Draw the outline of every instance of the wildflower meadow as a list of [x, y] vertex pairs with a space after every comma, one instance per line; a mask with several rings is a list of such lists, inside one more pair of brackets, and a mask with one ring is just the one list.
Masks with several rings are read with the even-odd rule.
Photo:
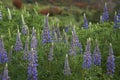
[[82, 17], [82, 21], [83, 21], [80, 26], [77, 25], [73, 22], [65, 23], [66, 21], [67, 20], [63, 20], [65, 24], [61, 23], [62, 21], [57, 22], [53, 17], [49, 16], [51, 14], [43, 15], [39, 14], [37, 11], [38, 6], [36, 4], [35, 8], [31, 9], [27, 9], [27, 7], [25, 7], [21, 10], [15, 9], [17, 8], [12, 8], [6, 7], [1, 2], [0, 7], [0, 80], [120, 80], [120, 25], [120, 11], [115, 12], [113, 20], [109, 20], [109, 16], [110, 16], [108, 9], [107, 3], [106, 2], [103, 11], [100, 16], [99, 22], [95, 23], [93, 23], [86, 17], [88, 17], [85, 12]]

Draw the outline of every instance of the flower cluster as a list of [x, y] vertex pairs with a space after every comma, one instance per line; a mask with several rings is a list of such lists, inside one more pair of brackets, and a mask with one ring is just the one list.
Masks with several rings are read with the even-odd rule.
[[83, 27], [84, 29], [88, 29], [89, 28], [89, 24], [85, 14], [84, 15], [84, 23]]
[[84, 55], [83, 68], [89, 69], [91, 67], [92, 63], [92, 59], [90, 49], [90, 39], [87, 40], [86, 50], [84, 54]]
[[52, 41], [52, 47], [51, 45], [50, 51], [48, 55], [48, 61], [52, 61], [53, 59], [53, 52], [54, 48], [53, 43]]
[[64, 72], [63, 70], [64, 75], [71, 75], [71, 71], [68, 60], [68, 54], [66, 54], [66, 58], [64, 64]]
[[29, 51], [29, 37], [28, 37], [25, 43], [24, 54], [23, 59], [26, 60], [27, 60]]
[[118, 15], [115, 11], [114, 20], [114, 28], [117, 29], [115, 28], [120, 28], [120, 11], [118, 11]]
[[107, 59], [107, 74], [111, 75], [114, 74], [115, 70], [115, 58], [113, 53], [112, 44], [110, 44], [109, 51], [109, 55]]
[[102, 19], [103, 23], [104, 21], [108, 21], [109, 17], [108, 6], [107, 8], [107, 3], [105, 3], [104, 11], [102, 15]]
[[6, 64], [4, 70], [2, 78], [2, 80], [10, 80], [10, 77], [8, 75], [8, 64]]
[[8, 58], [6, 50], [5, 51], [4, 46], [2, 38], [0, 38], [0, 63], [3, 63], [1, 64], [8, 62]]
[[28, 33], [28, 26], [26, 24], [22, 24], [22, 29], [21, 33], [27, 35]]
[[30, 44], [31, 48], [36, 49], [37, 47], [37, 40], [36, 36], [32, 36], [31, 43]]
[[76, 46], [80, 48], [80, 52], [82, 52], [81, 49], [82, 51], [82, 46], [80, 42], [79, 41], [78, 37], [76, 33], [75, 28], [73, 28], [72, 35], [71, 45], [70, 46], [69, 55], [76, 55]]
[[37, 68], [38, 64], [38, 58], [37, 54], [35, 50], [31, 49], [31, 50], [28, 57], [28, 63], [29, 61], [28, 68], [28, 80], [38, 80]]
[[52, 37], [51, 39], [50, 31], [48, 23], [48, 16], [46, 16], [45, 24], [44, 29], [42, 35], [42, 43], [45, 44], [51, 42], [52, 42]]
[[18, 29], [16, 41], [14, 48], [15, 51], [19, 51], [23, 50], [23, 46], [20, 36], [19, 30]]
[[96, 44], [93, 55], [93, 62], [95, 66], [96, 64], [98, 67], [101, 63], [101, 53], [98, 46], [98, 45], [97, 41]]

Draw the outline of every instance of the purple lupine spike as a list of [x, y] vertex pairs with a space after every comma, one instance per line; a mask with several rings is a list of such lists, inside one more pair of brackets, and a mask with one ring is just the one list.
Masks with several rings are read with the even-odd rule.
[[31, 49], [30, 54], [29, 52], [29, 57], [28, 62], [29, 60], [28, 69], [28, 80], [38, 80], [38, 76], [37, 71], [38, 62], [37, 58], [38, 58], [35, 50]]
[[114, 20], [114, 27], [115, 29], [120, 27], [120, 20], [119, 22], [118, 17], [115, 11]]
[[68, 25], [67, 25], [64, 30], [66, 31], [64, 32], [68, 32], [69, 30], [69, 29]]
[[8, 75], [8, 64], [6, 63], [3, 74], [2, 79], [3, 80], [10, 80], [10, 77]]
[[27, 60], [28, 56], [29, 48], [29, 37], [28, 35], [26, 42], [25, 43], [24, 54], [23, 59], [26, 60]]
[[73, 44], [74, 42], [75, 46], [79, 46], [77, 47], [82, 48], [82, 45], [78, 38], [78, 37], [75, 30], [75, 26], [74, 26], [72, 34]]
[[73, 55], [76, 56], [76, 50], [75, 46], [71, 44], [69, 51], [69, 55]]
[[2, 12], [0, 10], [0, 20], [2, 20]]
[[32, 36], [31, 43], [30, 44], [31, 48], [36, 49], [37, 47], [37, 40], [36, 36]]
[[88, 51], [84, 53], [84, 57], [83, 68], [89, 69], [91, 66], [92, 62], [91, 53]]
[[99, 66], [100, 66], [101, 62], [101, 53], [99, 49], [97, 41], [96, 40], [96, 44], [93, 55], [93, 61], [94, 65]]
[[118, 15], [117, 15], [120, 23], [120, 9], [118, 12]]
[[90, 39], [87, 40], [86, 50], [84, 54], [84, 55], [83, 68], [84, 68], [88, 69], [91, 68], [92, 63], [92, 59], [90, 49]]
[[19, 30], [18, 29], [16, 41], [14, 48], [15, 51], [19, 51], [23, 50], [23, 46], [20, 36]]
[[102, 18], [103, 22], [106, 21], [108, 21], [109, 17], [108, 6], [107, 8], [107, 3], [105, 3], [104, 11], [102, 15]]
[[[28, 61], [31, 62], [33, 57], [34, 57], [35, 62], [38, 63], [38, 60], [37, 51], [32, 48], [31, 47], [31, 51], [29, 51], [28, 57]], [[36, 65], [38, 65], [37, 63]]]
[[52, 37], [51, 39], [50, 31], [48, 23], [48, 16], [46, 16], [45, 26], [42, 34], [42, 43], [45, 44], [51, 42], [52, 42]]
[[52, 61], [53, 59], [53, 51], [54, 47], [53, 46], [53, 41], [52, 43], [52, 48], [51, 46], [50, 51], [48, 55], [48, 61]]
[[32, 36], [36, 36], [36, 30], [33, 26], [32, 31]]
[[114, 22], [114, 28], [120, 28], [120, 11], [119, 9], [118, 14], [116, 12], [114, 19], [115, 17]]
[[[8, 62], [8, 58], [6, 50], [5, 51], [4, 46], [2, 38], [0, 38], [0, 63], [4, 64], [4, 63]], [[2, 45], [1, 46], [1, 44], [2, 44]]]
[[109, 53], [109, 55], [107, 59], [107, 74], [112, 75], [114, 74], [115, 70], [115, 58], [113, 52], [114, 51], [110, 48], [112, 48], [112, 44], [110, 44]]
[[79, 43], [79, 40], [75, 30], [75, 25], [72, 30], [72, 42], [70, 42], [74, 44], [72, 45], [79, 47], [80, 49], [80, 53], [82, 53], [82, 45], [80, 41]]
[[64, 71], [63, 72], [65, 76], [71, 75], [71, 71], [68, 60], [68, 54], [66, 54], [66, 56], [64, 64]]
[[89, 24], [85, 14], [84, 15], [84, 23], [83, 27], [84, 29], [88, 29], [89, 28]]
[[27, 24], [22, 24], [22, 29], [21, 33], [25, 35], [29, 34], [28, 33], [28, 28]]

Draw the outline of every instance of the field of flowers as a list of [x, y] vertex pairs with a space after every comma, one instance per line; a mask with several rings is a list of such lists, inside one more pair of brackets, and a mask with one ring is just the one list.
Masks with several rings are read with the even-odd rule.
[[49, 17], [49, 14], [45, 16], [41, 15], [37, 13], [36, 9], [27, 10], [25, 7], [23, 10], [19, 10], [12, 8], [10, 9], [5, 7], [4, 5], [0, 5], [0, 80], [120, 80], [119, 78], [120, 72], [120, 11], [115, 13], [115, 15], [113, 21], [109, 21], [109, 13], [107, 9], [107, 5], [106, 4], [102, 14], [100, 18], [100, 22], [96, 23], [91, 23], [89, 20], [89, 23], [85, 14], [84, 15], [84, 24], [79, 27], [75, 24], [71, 22], [70, 24], [62, 25], [64, 27], [60, 27], [58, 23], [51, 17]]

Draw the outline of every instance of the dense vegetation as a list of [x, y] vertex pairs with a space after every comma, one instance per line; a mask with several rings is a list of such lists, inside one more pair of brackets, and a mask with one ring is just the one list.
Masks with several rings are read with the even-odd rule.
[[[114, 22], [110, 21], [106, 21], [102, 18], [101, 22], [95, 23], [89, 23], [85, 23], [87, 24], [81, 23], [80, 27], [72, 22], [68, 24], [67, 20], [68, 19], [61, 21], [65, 23], [63, 24], [59, 20], [60, 26], [54, 17], [46, 17], [37, 13], [35, 9], [33, 10], [26, 10], [26, 7], [22, 10], [12, 9], [5, 8], [2, 4], [0, 8], [1, 13], [0, 20], [0, 34], [1, 36], [0, 41], [0, 73], [1, 77], [3, 77], [8, 78], [8, 77], [5, 71], [7, 68], [5, 68], [6, 63], [8, 64], [8, 74], [11, 80], [27, 80], [30, 75], [31, 80], [85, 80], [119, 80], [120, 70], [120, 53], [119, 55], [120, 49], [119, 45], [120, 43], [120, 28], [118, 22], [117, 25], [119, 27], [116, 27]], [[99, 65], [95, 65], [93, 59], [94, 48], [96, 47], [97, 43], [101, 54], [101, 62]], [[109, 67], [115, 68], [115, 72], [113, 71], [108, 71], [108, 69], [107, 65], [109, 64], [107, 60], [110, 55], [114, 56], [115, 61], [115, 65], [114, 64], [111, 63]], [[91, 61], [88, 67], [84, 66], [85, 64], [85, 56], [89, 57], [87, 59], [91, 58], [90, 61]], [[5, 53], [6, 50], [7, 52], [8, 62], [7, 60], [2, 62], [3, 58], [1, 55]], [[34, 75], [29, 73], [30, 68], [34, 68], [35, 72], [33, 71]], [[70, 49], [74, 51], [75, 49], [76, 53], [71, 53], [70, 55]], [[37, 75], [38, 79], [36, 79], [32, 78], [32, 77]], [[85, 55], [87, 51], [91, 55]], [[86, 18], [84, 14], [84, 21], [86, 22]], [[26, 42], [28, 42], [27, 48], [26, 50]], [[2, 41], [3, 39], [4, 45], [3, 47]], [[48, 24], [48, 20], [49, 22], [49, 27]], [[50, 33], [49, 31], [50, 28]], [[20, 32], [21, 34], [18, 33]], [[76, 41], [75, 43], [73, 42]], [[16, 47], [17, 44], [17, 49]], [[113, 48], [113, 53], [112, 51]], [[33, 54], [30, 53], [35, 53]], [[27, 56], [25, 55], [28, 54]], [[65, 55], [68, 54], [67, 56]], [[7, 80], [9, 79], [4, 79]]]

